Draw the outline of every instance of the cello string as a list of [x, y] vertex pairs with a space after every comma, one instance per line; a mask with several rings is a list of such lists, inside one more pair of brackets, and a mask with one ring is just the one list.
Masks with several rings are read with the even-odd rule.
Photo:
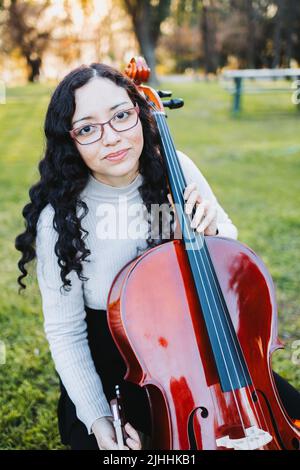
[[[204, 254], [206, 258], [209, 269], [215, 285], [215, 289], [217, 292], [223, 313], [223, 317], [225, 317], [231, 338], [232, 338], [234, 347], [236, 351], [242, 372], [246, 383], [247, 383], [246, 375], [245, 370], [241, 362], [240, 354], [237, 349], [237, 346], [234, 339], [232, 329], [230, 328], [229, 321], [226, 314], [224, 314], [224, 305], [220, 296], [220, 293], [217, 287], [216, 280], [208, 259], [208, 254], [205, 249], [205, 244], [203, 239], [202, 242], [204, 246]], [[249, 391], [250, 395], [250, 399], [253, 404], [253, 413], [260, 426], [262, 427], [261, 421], [257, 411], [255, 403], [251, 392]], [[224, 337], [228, 347], [229, 352], [231, 353], [226, 337], [218, 308], [216, 307], [216, 311], [219, 318], [220, 323], [223, 330]], [[265, 428], [269, 430], [260, 402], [259, 398], [257, 397], [258, 404], [265, 424]], [[168, 131], [168, 128], [164, 117], [159, 120], [163, 122], [164, 126]], [[172, 138], [169, 132], [165, 132], [166, 136], [168, 137], [172, 145]], [[251, 375], [247, 366], [247, 371], [251, 380], [254, 389], [255, 389]], [[175, 158], [173, 164], [174, 162], [178, 167], [179, 163]], [[182, 179], [182, 175], [178, 171], [179, 179]], [[202, 259], [201, 251], [199, 249], [199, 253]], [[208, 283], [208, 284], [212, 291], [212, 286]], [[203, 264], [205, 270], [206, 272], [205, 264]], [[241, 392], [243, 391], [243, 387], [241, 387]], [[246, 397], [248, 402], [250, 400]], [[214, 295], [213, 300], [215, 301]], [[203, 236], [200, 238], [205, 238]]]
[[[216, 336], [219, 344], [221, 353], [223, 357], [224, 364], [227, 374], [228, 379], [231, 385], [232, 391], [233, 396], [235, 401], [237, 410], [239, 415], [241, 424], [243, 428], [245, 436], [246, 436], [245, 424], [241, 414], [235, 391], [233, 387], [232, 381], [229, 372], [224, 356], [223, 350], [222, 350], [220, 338], [218, 332], [216, 328], [215, 322], [207, 295], [203, 280], [201, 276], [201, 273], [194, 250], [192, 250], [197, 268], [198, 269], [199, 277], [203, 286], [204, 291], [207, 301], [208, 306], [213, 324], [215, 329]], [[232, 358], [233, 367], [237, 377], [240, 384], [239, 377], [236, 370], [233, 359]], [[183, 217], [185, 227], [187, 227], [186, 219], [187, 218]], [[178, 197], [179, 195], [175, 184], [174, 187]], [[199, 245], [198, 244], [199, 249], [199, 253], [202, 258]], [[171, 172], [171, 176], [174, 182], [174, 177]], [[160, 119], [160, 114], [157, 114], [158, 119]], [[230, 356], [232, 354], [228, 348]], [[198, 245], [197, 237], [196, 241]], [[176, 174], [176, 168], [175, 171]], [[189, 229], [188, 232], [189, 234]], [[225, 339], [226, 341], [226, 336]], [[173, 162], [172, 163], [173, 166]]]
[[[215, 289], [217, 292], [225, 320], [228, 326], [229, 332], [233, 341], [234, 348], [235, 348], [244, 378], [246, 383], [247, 383], [245, 372], [243, 366], [241, 362], [239, 353], [236, 347], [236, 344], [234, 340], [233, 333], [229, 325], [229, 320], [224, 312], [224, 306], [219, 292], [217, 288], [216, 281], [211, 268], [210, 263], [207, 262], [215, 285]], [[215, 302], [216, 311], [222, 328], [226, 343], [230, 353], [231, 354], [230, 348], [227, 341], [222, 322], [220, 317], [220, 313]], [[257, 413], [256, 407], [251, 392], [250, 397], [253, 404], [253, 411], [260, 426], [262, 426], [259, 415]], [[266, 427], [269, 432], [269, 427], [268, 427], [258, 396], [258, 404]], [[172, 145], [172, 139], [170, 133], [165, 131], [165, 135], [168, 137]], [[168, 128], [165, 120], [162, 116], [161, 120], [163, 123], [168, 132]], [[175, 170], [175, 173], [178, 173], [177, 178], [182, 180], [182, 176], [179, 171]], [[174, 162], [178, 167], [179, 163], [175, 158], [173, 164]], [[201, 234], [202, 241], [205, 248], [204, 238]], [[206, 252], [204, 249], [205, 256], [208, 262], [208, 257]], [[250, 374], [249, 369], [248, 371], [251, 380], [253, 386], [253, 381]], [[201, 251], [199, 250], [200, 257], [202, 257]], [[208, 284], [212, 291], [212, 286], [208, 283]], [[206, 272], [205, 264], [203, 264], [205, 270]], [[214, 300], [216, 299], [212, 296]]]
[[[207, 261], [207, 265], [210, 272], [221, 307], [223, 311], [223, 317], [227, 324], [230, 336], [231, 336], [238, 360], [244, 377], [245, 383], [247, 383], [247, 381], [244, 367], [241, 361], [241, 357], [236, 344], [232, 329], [230, 327], [229, 323], [229, 319], [225, 313], [224, 302], [221, 297], [217, 284], [216, 278], [213, 272], [208, 258], [208, 254], [205, 248], [204, 236], [201, 233], [201, 237], [204, 248], [204, 255]], [[169, 132], [167, 126], [166, 121], [162, 116], [161, 121], [163, 122], [165, 130], [165, 134], [175, 149], [173, 141], [172, 143], [172, 138]], [[220, 317], [220, 313], [215, 302], [216, 311], [219, 318], [220, 325], [221, 325], [227, 346], [230, 352], [230, 348], [227, 341], [222, 321]], [[250, 394], [250, 398], [253, 404], [253, 410], [261, 427], [262, 424], [259, 416], [257, 413], [256, 406], [251, 392]], [[269, 427], [267, 424], [265, 416], [260, 403], [259, 397], [257, 397], [258, 405], [260, 409], [266, 428], [269, 432]], [[182, 178], [182, 174], [177, 170], [174, 171], [177, 173], [177, 179], [182, 181], [181, 182], [184, 186], [184, 182]], [[253, 387], [255, 389], [253, 381], [249, 370], [245, 361], [245, 363], [249, 376], [250, 376]], [[174, 166], [179, 166], [178, 160], [174, 159]], [[203, 260], [201, 251], [199, 250], [200, 256]], [[215, 301], [214, 295], [212, 296], [214, 301]], [[206, 271], [205, 265], [203, 263], [205, 269]]]
[[[208, 261], [208, 256], [206, 251], [204, 248], [204, 253], [207, 260], [207, 264], [209, 268], [215, 287], [223, 313], [223, 319], [225, 316], [225, 322], [227, 323], [230, 335], [233, 341], [233, 343], [240, 365], [246, 384], [247, 382], [244, 367], [241, 362], [240, 354], [239, 353], [234, 339], [232, 330], [231, 330], [227, 316], [225, 313], [224, 306], [218, 290], [215, 277], [210, 265]], [[231, 353], [230, 348], [227, 341], [226, 336], [220, 315], [220, 313], [215, 302], [216, 311], [219, 318], [219, 320], [230, 355], [234, 366], [234, 362]], [[170, 135], [168, 129], [165, 119], [162, 117], [163, 113], [159, 114], [159, 116], [161, 123], [163, 123], [163, 127], [166, 129], [165, 134], [172, 145], [172, 140]], [[251, 392], [250, 397], [254, 407], [253, 412], [260, 426], [262, 426], [259, 415], [258, 416], [256, 408]], [[269, 430], [266, 421], [260, 402], [257, 396], [258, 403], [265, 423], [266, 428]], [[177, 179], [183, 183], [181, 173], [175, 169], [175, 173], [177, 173]], [[205, 249], [204, 237], [201, 233], [201, 239], [203, 238], [202, 242]], [[253, 382], [248, 368], [247, 369], [254, 389]], [[203, 260], [199, 245], [198, 246], [199, 250], [198, 251], [201, 258]], [[175, 160], [176, 161], [171, 163], [179, 166], [179, 162]], [[232, 382], [227, 369], [227, 374], [231, 384]], [[238, 380], [241, 386], [238, 375], [236, 370], [235, 370]], [[204, 268], [206, 272], [205, 264], [203, 262]], [[167, 144], [170, 150], [171, 145]], [[208, 283], [210, 288], [212, 289], [210, 283]], [[217, 336], [218, 334], [216, 328], [215, 328]], [[198, 271], [200, 272], [197, 262]], [[211, 297], [215, 300], [214, 295]], [[198, 241], [196, 237], [196, 241], [198, 245]], [[176, 185], [174, 185], [174, 186], [176, 190]], [[210, 305], [209, 307], [210, 311], [211, 311]], [[240, 387], [241, 389], [244, 387]]]
[[[227, 343], [228, 349], [234, 369], [238, 382], [241, 388], [241, 383], [236, 369], [232, 355], [229, 346], [227, 341]], [[198, 251], [201, 258], [203, 259], [201, 250], [200, 249], [199, 244], [198, 246], [199, 250]], [[198, 263], [199, 262], [196, 262], [199, 273], [200, 273], [200, 269]], [[212, 295], [212, 299], [215, 300], [214, 296]], [[210, 310], [211, 313], [212, 311], [212, 310], [209, 305]], [[223, 326], [221, 321], [220, 321], [220, 325]], [[196, 241], [198, 245], [198, 241], [196, 237]], [[207, 270], [205, 268], [206, 275], [207, 274]], [[217, 306], [215, 302], [215, 306], [217, 310]], [[174, 173], [178, 172], [175, 169]], [[193, 252], [194, 257], [195, 256], [195, 252]], [[222, 332], [225, 333], [224, 331], [224, 327]], [[226, 341], [226, 337], [225, 334], [224, 335]], [[219, 320], [222, 320], [220, 318], [219, 316]], [[172, 165], [173, 167], [173, 163], [172, 161]], [[177, 176], [177, 180], [179, 179]], [[216, 335], [218, 335], [217, 333], [216, 331]], [[204, 269], [205, 267], [205, 265], [204, 264]], [[209, 301], [208, 300], [208, 305], [209, 303]], [[184, 221], [185, 223], [187, 222], [185, 221]], [[208, 275], [207, 278], [208, 280]], [[212, 289], [211, 292], [212, 293]]]

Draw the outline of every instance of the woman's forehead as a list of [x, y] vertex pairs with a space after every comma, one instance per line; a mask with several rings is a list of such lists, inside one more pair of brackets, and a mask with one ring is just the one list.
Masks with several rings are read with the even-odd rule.
[[127, 91], [125, 88], [118, 86], [109, 79], [98, 78], [94, 78], [86, 84], [80, 88], [75, 91], [75, 95], [76, 107], [85, 109], [89, 106], [95, 104], [100, 105], [103, 110], [107, 111], [119, 101], [130, 101]]
[[73, 121], [73, 125], [77, 122], [82, 120], [85, 118], [96, 118], [104, 120], [113, 112], [118, 110], [118, 105], [123, 104], [124, 106], [132, 104], [126, 89], [118, 86], [109, 79], [95, 78], [80, 88], [75, 91], [75, 110], [72, 121]]

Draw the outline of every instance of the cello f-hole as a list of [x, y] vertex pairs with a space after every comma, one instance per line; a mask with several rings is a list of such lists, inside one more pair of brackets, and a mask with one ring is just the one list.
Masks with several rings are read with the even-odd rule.
[[203, 407], [199, 407], [195, 408], [191, 413], [188, 419], [188, 435], [189, 443], [190, 447], [189, 450], [197, 450], [196, 438], [195, 435], [194, 426], [193, 421], [194, 423], [194, 417], [196, 413], [200, 408], [201, 412], [201, 417], [205, 419], [207, 418], [209, 414], [207, 408]]

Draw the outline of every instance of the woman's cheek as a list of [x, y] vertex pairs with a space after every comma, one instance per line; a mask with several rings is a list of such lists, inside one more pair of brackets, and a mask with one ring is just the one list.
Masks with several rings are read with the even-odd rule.
[[139, 154], [140, 155], [143, 149], [144, 143], [143, 133], [142, 128], [140, 123], [139, 131], [136, 137], [135, 142], [135, 146]]

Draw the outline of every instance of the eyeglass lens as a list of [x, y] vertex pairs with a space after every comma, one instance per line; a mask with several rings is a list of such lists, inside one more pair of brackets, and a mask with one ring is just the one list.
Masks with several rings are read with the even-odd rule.
[[[107, 124], [111, 126], [115, 131], [120, 132], [128, 130], [136, 125], [138, 121], [138, 113], [135, 108], [131, 108], [131, 109], [119, 111], [119, 112], [115, 114]], [[74, 130], [74, 136], [80, 144], [87, 144], [92, 143], [102, 138], [103, 130], [103, 126], [98, 124], [86, 124]]]

